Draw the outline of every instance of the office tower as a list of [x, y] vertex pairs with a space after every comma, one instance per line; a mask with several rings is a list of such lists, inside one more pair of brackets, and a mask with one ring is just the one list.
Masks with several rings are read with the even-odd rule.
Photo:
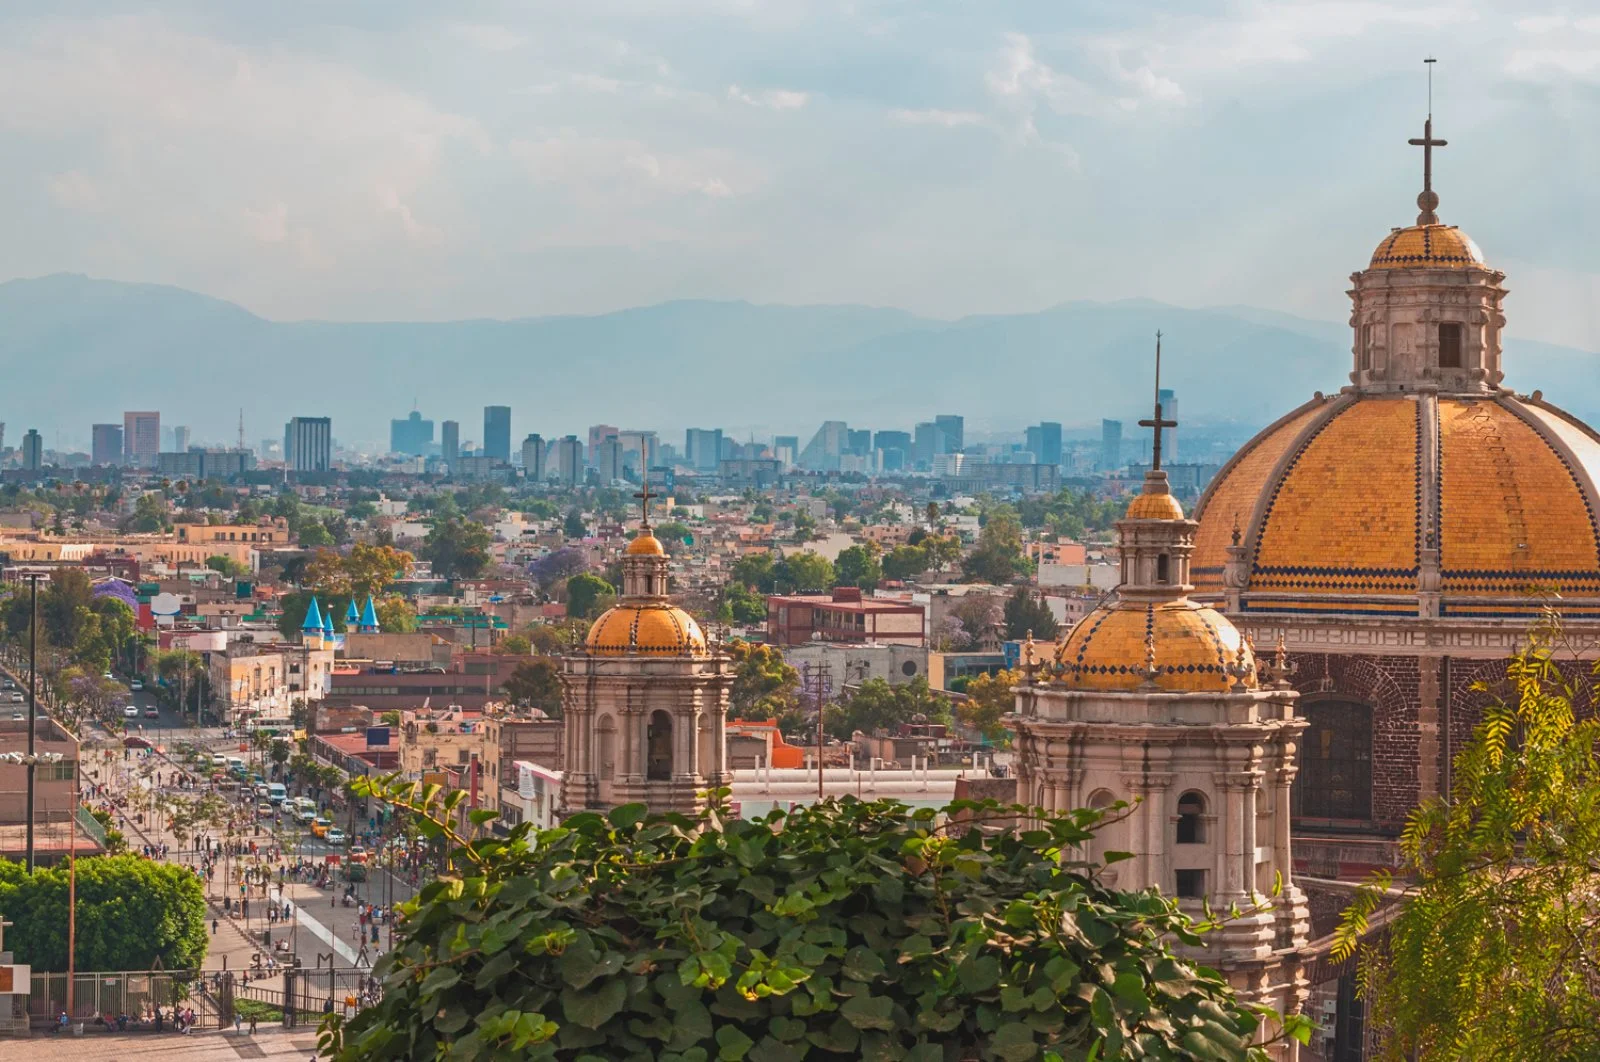
[[839, 466], [839, 457], [846, 451], [849, 429], [844, 421], [824, 421], [799, 456], [798, 464], [807, 470], [826, 471], [837, 470]]
[[460, 455], [459, 421], [447, 420], [441, 424], [441, 458], [448, 465], [454, 464]]
[[434, 425], [432, 420], [423, 419], [418, 411], [413, 410], [405, 419], [391, 420], [391, 438], [390, 449], [391, 453], [415, 456], [425, 456], [431, 447], [434, 433]]
[[154, 411], [133, 411], [124, 413], [124, 453], [125, 463], [131, 466], [153, 468], [156, 463], [156, 456], [160, 450], [160, 414]]
[[177, 452], [186, 452], [190, 447], [191, 433], [188, 426], [174, 426], [173, 431], [173, 449]]
[[545, 443], [537, 432], [527, 435], [522, 445], [522, 462], [526, 479], [535, 482], [542, 481], [545, 477]]
[[116, 424], [94, 424], [92, 428], [91, 465], [104, 466], [117, 465], [122, 461], [124, 453], [123, 426]]
[[484, 412], [484, 430], [483, 455], [502, 463], [509, 464], [511, 453], [511, 409], [506, 406], [486, 406]]
[[964, 448], [964, 417], [957, 415], [936, 415], [934, 423], [944, 438], [945, 444], [942, 452], [948, 453], [961, 452]]
[[294, 417], [286, 427], [286, 458], [295, 472], [324, 472], [331, 468], [332, 460], [331, 417]]
[[659, 440], [656, 432], [645, 430], [623, 430], [616, 436], [622, 447], [624, 468], [640, 472], [654, 466], [658, 463]]
[[623, 452], [618, 438], [612, 437], [601, 441], [596, 449], [593, 465], [599, 473], [600, 481], [604, 486], [623, 479]]
[[912, 451], [913, 467], [919, 471], [932, 471], [935, 456], [947, 452], [945, 444], [946, 438], [935, 422], [923, 422], [915, 425]]
[[[1162, 439], [1163, 460], [1169, 464], [1176, 464], [1179, 456], [1178, 435], [1178, 428], [1169, 428], [1163, 430]], [[1162, 409], [1162, 419], [1174, 421], [1178, 420], [1178, 401], [1173, 390], [1161, 389], [1158, 396]]]
[[897, 449], [909, 453], [912, 448], [912, 437], [909, 432], [886, 430], [874, 432], [873, 437], [872, 448], [882, 450]]
[[5, 426], [5, 422], [0, 422], [0, 453], [4, 452], [5, 448], [4, 444]]
[[36, 429], [30, 428], [23, 438], [22, 443], [22, 468], [28, 471], [38, 471], [42, 468], [43, 460], [42, 437]]
[[850, 428], [847, 432], [846, 445], [846, 452], [858, 456], [869, 456], [872, 450], [872, 431], [868, 429], [855, 430]]
[[691, 428], [686, 430], [685, 442], [684, 463], [697, 470], [714, 471], [718, 469], [721, 456], [723, 434], [721, 429], [701, 429]]
[[1113, 472], [1122, 468], [1122, 422], [1118, 420], [1103, 419], [1100, 465], [1102, 471]]
[[794, 465], [799, 453], [799, 440], [797, 436], [786, 436], [774, 436], [772, 447], [772, 455], [779, 462], [781, 467], [788, 468]]
[[1053, 422], [1043, 422], [1040, 424], [1026, 429], [1025, 449], [1034, 454], [1037, 463], [1056, 466], [1061, 464], [1062, 447], [1061, 442], [1061, 424]]
[[618, 439], [620, 429], [611, 425], [600, 424], [591, 426], [588, 430], [586, 453], [586, 459], [590, 465], [597, 465], [599, 448], [605, 441]]
[[558, 481], [565, 486], [575, 486], [581, 481], [584, 465], [583, 442], [574, 435], [568, 435], [556, 442], [556, 464]]

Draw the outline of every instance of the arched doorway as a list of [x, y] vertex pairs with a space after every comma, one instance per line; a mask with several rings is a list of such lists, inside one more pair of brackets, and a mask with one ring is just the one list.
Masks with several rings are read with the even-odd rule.
[[666, 711], [658, 710], [651, 713], [647, 734], [647, 780], [669, 781], [672, 776], [672, 718]]
[[1371, 821], [1372, 710], [1366, 705], [1346, 700], [1320, 700], [1301, 704], [1300, 709], [1309, 724], [1301, 737], [1297, 776], [1293, 784], [1292, 809], [1296, 819]]

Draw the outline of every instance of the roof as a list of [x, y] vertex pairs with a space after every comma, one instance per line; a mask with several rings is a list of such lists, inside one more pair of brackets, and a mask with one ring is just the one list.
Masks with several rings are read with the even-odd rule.
[[[1216, 610], [1185, 599], [1130, 608], [1125, 604], [1101, 607], [1082, 619], [1055, 652], [1061, 680], [1067, 687], [1103, 690], [1136, 690], [1152, 680], [1156, 688], [1170, 692], [1228, 692], [1239, 680], [1252, 689], [1257, 685], [1254, 657], [1236, 627]], [[1235, 674], [1241, 665], [1246, 669], [1242, 675]]]
[[584, 645], [591, 654], [606, 655], [643, 654], [648, 655], [707, 655], [707, 641], [697, 622], [685, 611], [664, 601], [644, 600], [620, 604], [603, 613], [591, 627]]
[[1427, 224], [1394, 229], [1382, 240], [1372, 255], [1369, 268], [1379, 270], [1418, 268], [1447, 269], [1465, 269], [1471, 267], [1484, 267], [1484, 261], [1480, 250], [1471, 238], [1457, 227], [1438, 224]]

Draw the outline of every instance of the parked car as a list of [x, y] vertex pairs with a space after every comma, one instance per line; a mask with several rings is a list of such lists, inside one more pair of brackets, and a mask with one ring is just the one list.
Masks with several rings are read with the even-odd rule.
[[275, 810], [271, 804], [264, 801], [257, 804], [256, 808], [258, 816], [263, 817], [269, 817], [273, 815]]
[[20, 691], [11, 693], [10, 698], [11, 703], [24, 703], [25, 699], [23, 694]]
[[133, 705], [128, 705], [123, 708], [122, 713], [125, 718], [138, 718], [139, 714], [139, 709]]
[[129, 681], [129, 689], [134, 692], [139, 692], [144, 690], [144, 685], [141, 679], [136, 678]]

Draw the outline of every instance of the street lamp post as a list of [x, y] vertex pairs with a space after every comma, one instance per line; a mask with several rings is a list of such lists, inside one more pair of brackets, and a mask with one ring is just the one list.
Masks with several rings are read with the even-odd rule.
[[35, 736], [37, 708], [37, 638], [38, 616], [38, 573], [30, 573], [31, 593], [29, 680], [29, 695], [27, 753], [29, 760], [26, 770], [26, 793], [27, 809], [25, 866], [30, 875], [35, 867], [35, 813], [36, 787]]

